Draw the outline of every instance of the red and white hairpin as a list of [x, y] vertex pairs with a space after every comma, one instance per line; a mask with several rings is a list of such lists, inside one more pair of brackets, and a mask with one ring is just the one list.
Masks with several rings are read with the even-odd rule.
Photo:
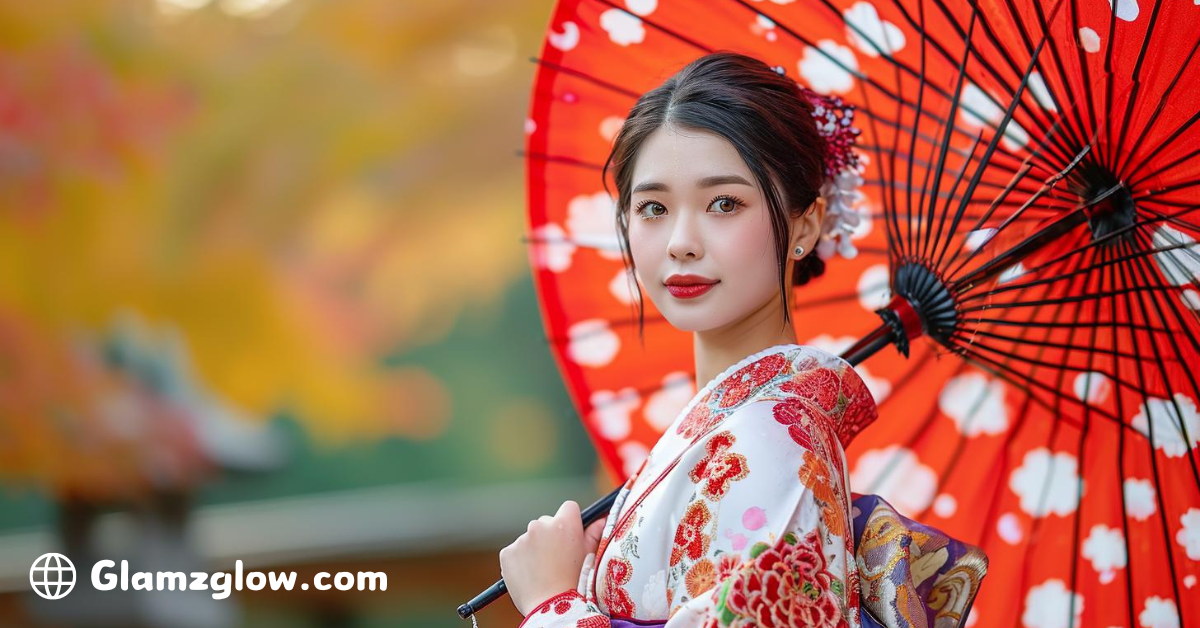
[[[816, 252], [822, 260], [828, 260], [836, 253], [847, 259], [854, 258], [858, 252], [851, 240], [851, 235], [862, 222], [862, 216], [854, 206], [863, 198], [859, 189], [864, 181], [861, 175], [863, 168], [855, 147], [861, 130], [853, 126], [855, 106], [844, 102], [839, 96], [821, 94], [804, 85], [799, 85], [802, 92], [812, 102], [814, 122], [826, 143], [824, 182], [819, 192], [826, 202], [826, 211]], [[777, 65], [776, 72], [783, 75], [785, 70]]]

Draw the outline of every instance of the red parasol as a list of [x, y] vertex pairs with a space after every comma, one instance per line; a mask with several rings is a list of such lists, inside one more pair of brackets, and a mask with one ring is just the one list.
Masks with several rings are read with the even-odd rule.
[[795, 315], [801, 342], [849, 352], [879, 402], [881, 420], [861, 434], [847, 452], [855, 491], [880, 493], [903, 512], [986, 549], [992, 564], [969, 624], [1036, 628], [1185, 626], [1200, 615], [1200, 475], [1196, 469], [1200, 389], [1186, 365], [1197, 362], [1200, 258], [1194, 248], [1199, 234], [1200, 122], [1200, 8], [1185, 2], [988, 0], [977, 4], [923, 0], [788, 2], [682, 2], [575, 0], [558, 3], [539, 64], [527, 134], [531, 255], [551, 346], [589, 433], [617, 481], [634, 468], [694, 392], [690, 335], [673, 329], [646, 301], [644, 343], [640, 341], [608, 196], [600, 174], [613, 137], [636, 98], [698, 55], [723, 48], [757, 56], [820, 93], [834, 93], [857, 106], [866, 195], [854, 259], [832, 258], [823, 277], [797, 290]]

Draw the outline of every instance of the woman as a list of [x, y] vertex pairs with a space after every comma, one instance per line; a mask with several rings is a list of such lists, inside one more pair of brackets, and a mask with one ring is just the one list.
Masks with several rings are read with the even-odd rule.
[[549, 628], [645, 625], [858, 627], [864, 621], [892, 626], [956, 626], [961, 624], [982, 576], [983, 557], [935, 531], [907, 522], [876, 497], [866, 508], [852, 509], [843, 447], [878, 414], [864, 381], [843, 359], [799, 343], [790, 318], [792, 289], [823, 272], [825, 256], [849, 248], [845, 182], [856, 177], [851, 128], [835, 115], [836, 101], [819, 98], [756, 59], [732, 53], [714, 53], [696, 60], [637, 101], [616, 139], [604, 173], [612, 166], [617, 187], [617, 226], [627, 264], [660, 311], [674, 327], [693, 332], [697, 392], [621, 490], [605, 522], [582, 529], [578, 504], [568, 501], [553, 515], [531, 522], [527, 532], [500, 553], [502, 574], [525, 627]]

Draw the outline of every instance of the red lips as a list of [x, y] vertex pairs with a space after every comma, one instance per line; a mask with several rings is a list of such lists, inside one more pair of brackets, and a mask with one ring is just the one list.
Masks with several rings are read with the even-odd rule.
[[694, 298], [700, 296], [710, 290], [719, 280], [692, 274], [676, 274], [669, 277], [664, 283], [671, 294], [678, 298]]
[[716, 284], [718, 280], [692, 274], [672, 274], [664, 283], [669, 286], [672, 285], [681, 285]]

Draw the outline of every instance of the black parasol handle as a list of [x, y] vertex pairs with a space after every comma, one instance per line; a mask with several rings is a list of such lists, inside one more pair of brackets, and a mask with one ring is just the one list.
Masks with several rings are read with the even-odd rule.
[[[494, 584], [457, 609], [458, 614], [462, 619], [466, 619], [507, 593], [507, 588], [502, 578]], [[581, 512], [581, 517], [584, 528], [609, 513], [621, 487], [618, 487], [609, 494], [589, 506]]]

